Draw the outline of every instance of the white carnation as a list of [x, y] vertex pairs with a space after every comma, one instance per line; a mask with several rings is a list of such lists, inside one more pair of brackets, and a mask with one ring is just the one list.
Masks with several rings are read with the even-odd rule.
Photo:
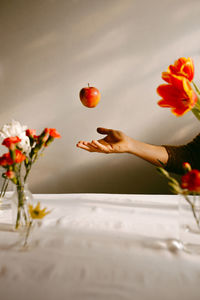
[[29, 138], [26, 136], [26, 132], [27, 126], [23, 125], [21, 125], [18, 121], [12, 120], [11, 123], [7, 124], [4, 125], [0, 131], [0, 137], [2, 140], [8, 137], [13, 137], [18, 136], [21, 140], [21, 141], [18, 145], [24, 153], [29, 153], [31, 149], [30, 144]]

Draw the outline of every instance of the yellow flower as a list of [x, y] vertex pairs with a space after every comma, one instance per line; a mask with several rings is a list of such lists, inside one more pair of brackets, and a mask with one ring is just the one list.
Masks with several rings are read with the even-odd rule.
[[48, 208], [45, 208], [41, 209], [40, 207], [40, 203], [39, 201], [35, 207], [32, 206], [34, 205], [29, 204], [29, 213], [32, 219], [41, 219], [45, 217], [46, 215], [50, 213], [50, 211], [45, 210]]

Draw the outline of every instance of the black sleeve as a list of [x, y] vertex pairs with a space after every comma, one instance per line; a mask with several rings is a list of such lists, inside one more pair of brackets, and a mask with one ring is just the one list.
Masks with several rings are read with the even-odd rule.
[[195, 139], [185, 145], [177, 146], [163, 145], [168, 153], [168, 160], [165, 169], [170, 172], [181, 174], [183, 173], [183, 169], [182, 165], [185, 161], [186, 162], [190, 163], [192, 169], [199, 169], [200, 171], [200, 134], [198, 135], [197, 135]]

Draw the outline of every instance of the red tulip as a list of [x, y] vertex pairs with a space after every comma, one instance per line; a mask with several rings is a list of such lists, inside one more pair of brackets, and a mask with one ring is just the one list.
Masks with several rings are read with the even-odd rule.
[[190, 110], [194, 107], [198, 99], [197, 95], [196, 94], [191, 87], [188, 80], [184, 77], [177, 76], [176, 79], [176, 84], [172, 85], [173, 84], [163, 84], [159, 86], [158, 85], [157, 92], [162, 98], [158, 103], [161, 107], [170, 107], [173, 114], [177, 116], [181, 116]]

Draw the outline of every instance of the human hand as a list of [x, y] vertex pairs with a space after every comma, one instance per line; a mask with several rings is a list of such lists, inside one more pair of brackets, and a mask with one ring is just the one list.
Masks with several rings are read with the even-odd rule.
[[110, 129], [100, 127], [96, 129], [98, 133], [106, 135], [106, 137], [102, 139], [96, 140], [92, 140], [91, 142], [83, 141], [79, 141], [76, 146], [90, 152], [97, 152], [109, 154], [110, 153], [122, 153], [129, 152], [130, 144], [130, 138], [123, 133], [122, 131]]

